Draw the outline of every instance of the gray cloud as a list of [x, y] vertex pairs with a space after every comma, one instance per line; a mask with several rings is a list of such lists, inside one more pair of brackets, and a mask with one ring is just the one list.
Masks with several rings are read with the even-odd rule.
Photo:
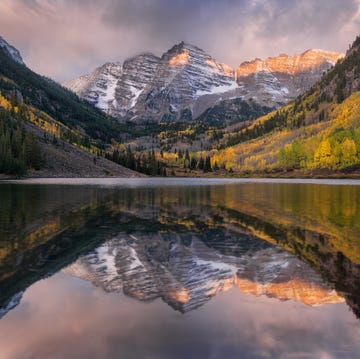
[[174, 44], [184, 40], [204, 49], [217, 59], [234, 67], [243, 61], [258, 57], [274, 56], [280, 53], [298, 53], [310, 48], [322, 48], [335, 51], [344, 51], [357, 35], [360, 19], [359, 0], [304, 0], [300, 2], [295, 0], [191, 0], [179, 0], [175, 1], [161, 0], [91, 0], [87, 1], [75, 0], [1, 0], [0, 5], [0, 34], [20, 50], [27, 64], [36, 71], [62, 81], [87, 72], [106, 61], [121, 61], [139, 52], [150, 51], [160, 55]]

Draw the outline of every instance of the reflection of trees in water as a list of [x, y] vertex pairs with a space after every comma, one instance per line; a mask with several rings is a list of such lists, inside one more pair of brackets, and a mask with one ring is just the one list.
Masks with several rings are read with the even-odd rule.
[[0, 185], [0, 225], [1, 290], [0, 305], [4, 305], [11, 296], [43, 277], [58, 270], [94, 248], [100, 243], [122, 233], [140, 232], [145, 233], [182, 233], [182, 245], [191, 246], [192, 237], [186, 233], [200, 233], [206, 231], [207, 235], [201, 237], [202, 242], [222, 255], [240, 257], [247, 251], [261, 249], [276, 244], [310, 264], [338, 291], [344, 293], [347, 301], [358, 316], [360, 279], [358, 240], [360, 215], [360, 188], [353, 186], [329, 186], [262, 184], [237, 185], [226, 186], [180, 187], [117, 189], [80, 186], [38, 186]]

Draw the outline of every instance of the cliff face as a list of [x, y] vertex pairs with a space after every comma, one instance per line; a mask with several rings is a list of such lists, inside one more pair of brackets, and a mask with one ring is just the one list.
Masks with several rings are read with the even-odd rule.
[[205, 95], [215, 95], [230, 91], [237, 87], [234, 78], [234, 71], [229, 67], [216, 61], [202, 50], [194, 46], [184, 43], [180, 43], [165, 53], [162, 57], [151, 85], [139, 98], [134, 110], [137, 120], [149, 118], [153, 120], [175, 120], [179, 119], [190, 120], [206, 109], [199, 103], [199, 99]]
[[142, 54], [124, 62], [123, 68], [116, 87], [114, 96], [115, 98], [113, 105], [110, 109], [110, 112], [116, 115], [116, 117], [126, 117], [134, 107], [138, 101], [140, 95], [144, 92], [146, 88], [152, 85], [153, 79], [161, 59], [151, 54]]

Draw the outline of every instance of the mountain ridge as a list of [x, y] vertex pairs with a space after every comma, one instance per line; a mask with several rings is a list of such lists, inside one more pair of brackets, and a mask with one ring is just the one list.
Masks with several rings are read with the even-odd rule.
[[[158, 122], [165, 121], [177, 121], [181, 120], [190, 121], [198, 117], [208, 109], [222, 101], [237, 98], [248, 100], [253, 99], [262, 106], [275, 107], [285, 103], [301, 94], [318, 80], [324, 71], [330, 68], [337, 59], [342, 58], [342, 54], [319, 50], [309, 50], [300, 55], [286, 56], [286, 60], [296, 59], [301, 66], [303, 58], [310, 57], [313, 61], [302, 67], [301, 77], [293, 79], [294, 73], [286, 73], [286, 78], [278, 80], [275, 76], [269, 76], [269, 71], [257, 81], [248, 78], [252, 74], [245, 67], [254, 67], [253, 63], [261, 59], [243, 63], [235, 70], [228, 65], [218, 62], [199, 47], [183, 42], [175, 45], [160, 57], [147, 53], [153, 60], [138, 61], [142, 54], [130, 58], [124, 61], [123, 66], [118, 72], [118, 81], [114, 94], [105, 94], [96, 86], [88, 86], [88, 90], [84, 92], [78, 89], [84, 77], [67, 81], [64, 85], [106, 112], [111, 114], [121, 120], [129, 120], [137, 122], [152, 121]], [[145, 69], [149, 70], [146, 81], [142, 81]], [[96, 77], [97, 68], [89, 75], [84, 75]], [[97, 99], [102, 96], [107, 100], [107, 104]], [[280, 59], [285, 56], [279, 56], [271, 59]], [[279, 73], [284, 74], [284, 70], [280, 68]], [[298, 81], [302, 84], [291, 84]]]

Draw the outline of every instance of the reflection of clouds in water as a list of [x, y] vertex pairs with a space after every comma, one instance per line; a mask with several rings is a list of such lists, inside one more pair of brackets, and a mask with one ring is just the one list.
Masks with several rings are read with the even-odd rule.
[[106, 294], [101, 290], [87, 283], [59, 273], [48, 280], [37, 283], [26, 292], [22, 304], [0, 321], [0, 338], [1, 354], [6, 358], [12, 359], [35, 358], [116, 358], [120, 357], [133, 358], [151, 357], [158, 358], [230, 358], [234, 357], [249, 358], [326, 358], [356, 357], [360, 354], [359, 333], [359, 324], [344, 304], [340, 304], [311, 308], [292, 301], [283, 302], [263, 297], [258, 298], [245, 296], [236, 290], [231, 290], [219, 296], [200, 309], [183, 315], [173, 311], [159, 300], [145, 304], [120, 295]]

